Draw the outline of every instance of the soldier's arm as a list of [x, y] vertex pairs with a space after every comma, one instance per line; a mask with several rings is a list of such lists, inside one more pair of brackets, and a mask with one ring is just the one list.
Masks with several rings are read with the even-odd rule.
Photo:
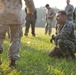
[[34, 16], [35, 14], [35, 19], [37, 19], [37, 10], [35, 10]]
[[25, 13], [27, 13], [27, 8], [25, 6]]
[[73, 13], [74, 9], [75, 8], [71, 5], [70, 9], [68, 13], [68, 15], [71, 15]]
[[74, 9], [73, 16], [73, 20], [75, 20], [75, 11]]
[[52, 8], [52, 12], [50, 14], [49, 18], [52, 18], [56, 15], [54, 10]]
[[34, 1], [32, 0], [24, 0], [25, 2], [25, 4], [27, 8], [27, 13], [33, 14], [35, 10]]

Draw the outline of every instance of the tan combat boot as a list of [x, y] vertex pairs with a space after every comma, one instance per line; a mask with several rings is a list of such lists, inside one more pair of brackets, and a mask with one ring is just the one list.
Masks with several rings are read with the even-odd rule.
[[15, 69], [16, 65], [16, 60], [11, 60], [10, 65], [9, 63], [9, 67], [13, 67], [12, 68], [14, 67]]

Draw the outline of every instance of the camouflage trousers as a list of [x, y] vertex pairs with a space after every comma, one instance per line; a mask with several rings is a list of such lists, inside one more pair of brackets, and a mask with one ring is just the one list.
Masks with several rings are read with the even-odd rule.
[[35, 35], [35, 28], [36, 20], [30, 21], [31, 20], [26, 20], [26, 22], [25, 26], [26, 26], [25, 30], [25, 34], [29, 35], [28, 34], [30, 26], [31, 24], [31, 31], [32, 35]]
[[45, 34], [49, 34], [50, 35], [52, 31], [52, 26], [53, 20], [49, 19], [49, 21], [48, 19], [45, 25]]
[[73, 42], [67, 39], [68, 40], [59, 39], [57, 42], [58, 45], [64, 57], [65, 56], [72, 56], [76, 51], [76, 44]]
[[56, 46], [50, 51], [49, 56], [61, 58], [59, 57], [63, 57], [64, 59], [64, 57], [69, 58], [70, 57], [74, 59], [75, 57], [74, 53], [76, 53], [76, 43], [75, 45], [72, 41], [68, 40], [64, 40], [60, 39], [57, 41], [58, 46]]
[[9, 28], [10, 30], [10, 44], [8, 54], [9, 59], [17, 60], [19, 57], [19, 52], [20, 42], [22, 34], [22, 30], [21, 25], [16, 25], [18, 24], [14, 25], [0, 25], [0, 50], [3, 49], [3, 44], [5, 37], [5, 36]]

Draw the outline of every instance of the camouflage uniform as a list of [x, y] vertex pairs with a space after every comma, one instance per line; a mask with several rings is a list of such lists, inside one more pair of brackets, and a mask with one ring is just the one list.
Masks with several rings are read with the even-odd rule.
[[22, 27], [21, 26], [22, 22], [21, 18], [22, 20], [21, 15], [21, 11], [22, 5], [21, 0], [0, 0], [0, 50], [4, 49], [3, 48], [3, 42], [5, 38], [5, 35], [9, 28], [10, 28], [10, 45], [8, 55], [9, 59], [16, 60], [19, 58], [19, 54], [17, 53], [19, 53], [20, 41], [22, 34]]
[[49, 33], [48, 34], [50, 35], [52, 30], [51, 31], [52, 27], [53, 19], [55, 15], [55, 13], [53, 9], [51, 8], [49, 9], [47, 9], [46, 12], [46, 17], [45, 30], [45, 34]]
[[65, 11], [67, 15], [67, 20], [71, 23], [73, 23], [73, 13], [74, 9], [73, 5], [70, 4], [65, 7]]
[[26, 22], [25, 27], [26, 25], [25, 30], [25, 34], [23, 35], [28, 36], [28, 34], [30, 26], [31, 24], [31, 32], [34, 37], [35, 35], [35, 27], [37, 16], [37, 11], [35, 10], [33, 14], [28, 13], [27, 10], [28, 9], [25, 9], [26, 15], [26, 19], [25, 17]]
[[76, 39], [74, 33], [74, 28], [72, 24], [68, 22], [65, 22], [63, 26], [61, 28], [59, 25], [57, 26], [56, 35], [54, 36], [56, 45], [59, 46], [60, 49], [63, 55], [63, 56], [67, 57], [70, 56], [74, 56], [74, 54], [76, 51]]
[[76, 7], [74, 10], [73, 17], [75, 29], [76, 31]]

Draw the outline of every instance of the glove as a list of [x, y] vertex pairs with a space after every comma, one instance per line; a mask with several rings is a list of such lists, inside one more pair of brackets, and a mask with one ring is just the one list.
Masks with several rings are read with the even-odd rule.
[[53, 34], [51, 40], [50, 38], [50, 42], [51, 44], [54, 39], [54, 35]]
[[53, 40], [53, 39], [51, 37], [50, 42], [51, 44]]

